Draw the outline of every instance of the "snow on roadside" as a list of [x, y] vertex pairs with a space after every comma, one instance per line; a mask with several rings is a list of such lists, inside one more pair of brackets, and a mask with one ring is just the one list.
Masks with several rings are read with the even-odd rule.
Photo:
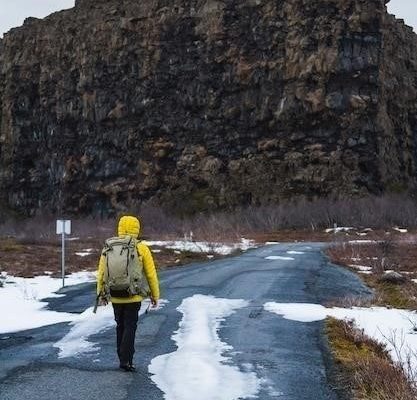
[[289, 261], [296, 260], [292, 257], [282, 256], [268, 256], [264, 258], [267, 260], [280, 260]]
[[164, 398], [168, 400], [213, 400], [234, 400], [255, 397], [260, 389], [261, 381], [254, 372], [243, 372], [236, 366], [231, 365], [231, 359], [223, 354], [233, 349], [232, 347], [221, 341], [218, 332], [222, 321], [240, 308], [246, 307], [248, 303], [244, 300], [237, 300], [223, 299], [202, 295], [196, 295], [184, 299], [178, 309], [183, 315], [179, 328], [172, 337], [178, 348], [172, 353], [161, 355], [153, 359], [149, 367], [153, 382], [165, 393]]
[[324, 231], [327, 233], [335, 233], [344, 232], [348, 232], [355, 229], [356, 228], [350, 227], [338, 227], [334, 228], [329, 228]]
[[83, 250], [79, 252], [75, 252], [76, 255], [82, 257], [84, 257], [92, 254], [94, 250], [95, 249], [89, 248], [87, 249], [83, 249]]
[[[75, 314], [50, 311], [45, 309], [47, 303], [42, 301], [44, 298], [61, 297], [66, 295], [54, 293], [61, 288], [62, 283], [61, 279], [53, 278], [49, 276], [40, 276], [33, 278], [24, 278], [7, 276], [4, 280], [4, 287], [0, 288], [0, 303], [2, 306], [2, 315], [0, 321], [0, 333], [8, 333], [41, 327], [47, 325], [74, 320]], [[66, 277], [66, 287], [96, 280], [94, 274], [87, 272], [77, 272]]]
[[76, 318], [73, 318], [72, 324], [73, 326], [67, 335], [52, 346], [59, 349], [58, 357], [63, 358], [75, 356], [78, 356], [84, 353], [89, 353], [98, 350], [95, 343], [88, 341], [89, 336], [103, 332], [111, 327], [115, 326], [114, 317], [112, 307], [108, 306], [106, 307], [99, 307], [96, 314], [93, 313], [93, 307], [91, 307], [86, 310]]
[[371, 275], [373, 270], [373, 268], [369, 266], [365, 266], [353, 264], [349, 264], [348, 266], [357, 270], [358, 273]]
[[414, 330], [417, 324], [417, 314], [413, 311], [394, 309], [388, 309], [384, 307], [374, 307], [368, 308], [354, 307], [350, 309], [342, 308], [327, 308], [318, 304], [290, 303], [279, 303], [269, 302], [264, 305], [264, 309], [273, 313], [280, 315], [285, 319], [303, 322], [312, 322], [322, 320], [329, 316], [339, 319], [348, 320], [354, 320], [358, 329], [363, 329], [365, 334], [386, 345], [391, 357], [395, 361], [404, 363], [406, 370], [408, 357], [411, 357], [411, 365], [413, 369], [417, 368], [417, 334]]
[[[0, 334], [11, 333], [64, 322], [72, 322], [71, 331], [53, 346], [59, 349], [59, 358], [79, 355], [97, 350], [96, 344], [88, 340], [90, 336], [101, 332], [114, 326], [114, 315], [111, 307], [99, 307], [97, 313], [93, 315], [93, 307], [89, 308], [80, 314], [50, 311], [46, 309], [47, 303], [43, 299], [61, 297], [66, 295], [56, 293], [61, 287], [62, 283], [61, 279], [53, 278], [48, 275], [31, 278], [14, 277], [2, 274], [4, 285], [0, 290], [0, 303], [3, 309], [0, 321]], [[71, 286], [96, 280], [95, 274], [90, 272], [77, 272], [66, 277], [66, 286]], [[139, 314], [145, 313], [150, 301], [144, 301]], [[160, 308], [168, 301], [160, 300]]]
[[[105, 307], [98, 307], [96, 315], [93, 312], [93, 307], [90, 307], [81, 314], [71, 323], [72, 327], [68, 333], [59, 341], [52, 346], [59, 349], [58, 357], [61, 358], [74, 357], [78, 357], [86, 353], [90, 353], [99, 350], [97, 344], [89, 340], [89, 337], [103, 332], [115, 326], [113, 309], [110, 305]], [[145, 313], [149, 306], [149, 300], [144, 300], [142, 304], [139, 315], [141, 315]], [[160, 300], [159, 304], [159, 308], [163, 307], [168, 302], [165, 300]], [[155, 310], [153, 307], [151, 310]]]
[[237, 250], [245, 251], [256, 246], [254, 241], [242, 238], [240, 243], [236, 243], [226, 244], [222, 243], [185, 240], [169, 241], [145, 241], [150, 246], [158, 246], [176, 250], [184, 251], [188, 251], [200, 253], [215, 253], [224, 255], [228, 255]]

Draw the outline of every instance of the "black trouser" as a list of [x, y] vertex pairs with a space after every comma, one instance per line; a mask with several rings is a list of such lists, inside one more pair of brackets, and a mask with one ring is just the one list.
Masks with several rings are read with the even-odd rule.
[[114, 314], [117, 325], [117, 351], [120, 362], [120, 365], [133, 365], [133, 356], [135, 351], [134, 347], [135, 341], [135, 335], [137, 327], [138, 317], [138, 313], [141, 306], [141, 302], [136, 302], [134, 303], [118, 304], [113, 303]]

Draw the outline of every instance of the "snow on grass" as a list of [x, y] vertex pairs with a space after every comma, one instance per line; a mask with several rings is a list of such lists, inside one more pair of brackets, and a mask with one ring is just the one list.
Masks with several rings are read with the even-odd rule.
[[357, 272], [364, 274], [372, 274], [372, 267], [368, 266], [364, 266], [360, 265], [351, 264], [348, 266], [357, 270]]
[[[97, 344], [89, 340], [89, 337], [103, 332], [115, 326], [114, 315], [112, 307], [109, 305], [105, 307], [98, 307], [96, 315], [93, 312], [93, 307], [90, 307], [81, 314], [71, 323], [72, 327], [68, 334], [63, 337], [60, 341], [56, 342], [53, 346], [59, 349], [58, 358], [79, 357], [84, 354], [94, 352], [99, 350]], [[144, 314], [148, 308], [150, 303], [149, 300], [144, 300], [142, 304], [139, 314], [140, 315]], [[163, 307], [168, 302], [165, 300], [159, 300], [159, 308]], [[154, 308], [150, 308], [150, 310], [157, 310]]]
[[260, 389], [261, 382], [254, 372], [243, 372], [238, 367], [231, 364], [231, 359], [223, 354], [231, 351], [232, 347], [221, 341], [218, 334], [221, 323], [236, 310], [248, 306], [247, 302], [243, 300], [222, 299], [203, 295], [196, 295], [184, 299], [178, 309], [183, 315], [179, 328], [172, 337], [178, 347], [175, 352], [158, 356], [152, 360], [149, 369], [153, 381], [164, 394], [165, 400], [234, 400], [255, 397]]
[[408, 233], [408, 229], [396, 227], [395, 227], [392, 229], [401, 233]]
[[292, 257], [282, 256], [268, 256], [264, 258], [267, 260], [282, 260], [289, 261], [296, 260]]
[[[363, 329], [365, 334], [386, 345], [389, 352], [393, 360], [399, 362], [406, 364], [409, 357], [413, 369], [417, 368], [417, 333], [415, 330], [417, 323], [417, 314], [412, 311], [393, 309], [389, 309], [382, 307], [374, 307], [368, 308], [354, 307], [350, 309], [342, 308], [327, 308], [318, 304], [290, 303], [279, 303], [269, 302], [264, 305], [265, 310], [280, 315], [285, 319], [303, 322], [312, 322], [322, 320], [329, 316], [339, 319], [348, 320], [354, 320], [359, 329]], [[407, 364], [403, 366], [407, 369]]]
[[347, 242], [350, 244], [374, 244], [379, 243], [378, 241], [374, 240], [351, 240]]
[[168, 241], [146, 241], [147, 244], [151, 246], [158, 246], [181, 251], [187, 251], [201, 253], [215, 253], [219, 254], [226, 255], [230, 254], [237, 250], [245, 251], [251, 248], [256, 247], [254, 241], [242, 238], [240, 243], [236, 243], [226, 244], [222, 243], [197, 241], [186, 240]]
[[91, 255], [94, 250], [95, 249], [89, 248], [88, 249], [84, 249], [80, 252], [75, 252], [75, 254], [81, 257], [85, 257], [86, 256]]
[[[74, 314], [50, 311], [44, 308], [48, 303], [41, 301], [46, 298], [65, 296], [54, 293], [61, 288], [62, 283], [61, 279], [53, 278], [49, 276], [40, 276], [33, 278], [24, 278], [7, 276], [4, 280], [4, 287], [0, 289], [0, 303], [2, 307], [2, 314], [0, 322], [0, 333], [7, 333], [36, 328], [47, 325], [63, 322], [73, 321]], [[94, 274], [87, 272], [77, 272], [66, 277], [66, 286], [70, 286], [95, 280]]]
[[337, 227], [335, 228], [329, 228], [324, 231], [327, 233], [333, 233], [348, 232], [355, 229], [356, 228], [350, 227]]

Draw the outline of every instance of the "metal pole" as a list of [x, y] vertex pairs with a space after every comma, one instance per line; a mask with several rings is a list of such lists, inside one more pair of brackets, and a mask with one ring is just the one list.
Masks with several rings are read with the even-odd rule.
[[62, 272], [62, 287], [65, 287], [65, 223], [63, 223], [62, 242], [62, 256], [61, 260]]

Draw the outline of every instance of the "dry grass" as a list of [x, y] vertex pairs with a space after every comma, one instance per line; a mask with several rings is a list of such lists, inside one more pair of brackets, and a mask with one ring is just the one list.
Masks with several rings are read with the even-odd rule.
[[[61, 273], [61, 244], [59, 240], [44, 242], [28, 241], [24, 239], [18, 239], [9, 238], [5, 239], [0, 239], [0, 272], [4, 271], [13, 276], [32, 277], [45, 274], [45, 272], [51, 272], [53, 277], [59, 277]], [[96, 270], [99, 257], [103, 243], [97, 240], [88, 240], [66, 241], [66, 272], [71, 273], [79, 271], [92, 271]], [[190, 263], [208, 260], [207, 253], [198, 253], [187, 251], [179, 251], [156, 246], [152, 246], [155, 263], [158, 268], [186, 265]], [[214, 253], [209, 254], [213, 260], [223, 257]], [[88, 255], [81, 256], [75, 253], [84, 253], [86, 249], [91, 249]]]
[[326, 329], [332, 354], [339, 368], [341, 376], [340, 380], [346, 391], [350, 392], [354, 400], [415, 400], [417, 395], [417, 389], [403, 367], [392, 362], [384, 346], [365, 335], [362, 331], [355, 328], [354, 323], [328, 318], [326, 322]]
[[[372, 301], [372, 305], [388, 306], [397, 308], [412, 309], [417, 310], [417, 284], [411, 280], [417, 278], [417, 247], [415, 243], [410, 240], [410, 236], [399, 236], [387, 238], [385, 234], [375, 242], [364, 243], [336, 242], [327, 249], [327, 254], [332, 262], [337, 264], [346, 266], [359, 273], [361, 277], [367, 285], [374, 289], [375, 293], [375, 297]], [[400, 283], [394, 283], [384, 282], [382, 278], [387, 270], [392, 270], [398, 272], [404, 276], [406, 282]], [[357, 270], [362, 267], [370, 268], [369, 274], [366, 274], [359, 270]]]

